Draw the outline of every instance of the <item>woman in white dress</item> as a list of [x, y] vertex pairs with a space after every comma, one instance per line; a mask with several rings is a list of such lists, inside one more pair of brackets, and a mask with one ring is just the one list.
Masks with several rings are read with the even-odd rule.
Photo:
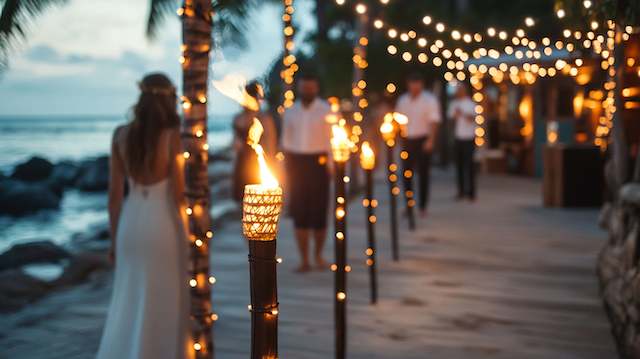
[[[184, 179], [182, 170], [179, 122], [175, 88], [167, 77], [161, 74], [150, 74], [140, 82], [141, 94], [133, 112], [133, 121], [115, 130], [112, 143], [110, 169], [109, 204], [110, 230], [114, 235], [110, 255], [115, 264], [115, 272], [112, 298], [97, 358], [101, 359], [168, 358], [185, 358], [187, 351], [188, 310], [187, 247], [183, 214], [184, 198]], [[125, 198], [125, 180], [129, 186]]]

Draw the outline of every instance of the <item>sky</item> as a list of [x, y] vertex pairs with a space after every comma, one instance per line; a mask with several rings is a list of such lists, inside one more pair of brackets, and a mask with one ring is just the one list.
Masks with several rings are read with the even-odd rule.
[[[135, 101], [138, 93], [136, 82], [147, 72], [158, 71], [167, 73], [176, 84], [181, 82], [180, 67], [178, 61], [181, 31], [177, 16], [167, 17], [156, 39], [151, 41], [144, 36], [149, 1], [115, 0], [104, 1], [86, 0], [71, 0], [64, 6], [50, 9], [30, 27], [27, 40], [22, 42], [11, 58], [8, 71], [0, 76], [0, 115], [124, 115]], [[229, 74], [241, 74], [248, 78], [263, 75], [282, 50], [281, 4], [263, 5], [252, 12], [248, 32], [249, 44], [244, 50], [229, 46], [212, 52], [211, 79], [218, 80]], [[311, 14], [313, 6], [310, 0], [296, 1], [294, 20], [301, 28], [296, 38], [301, 38], [314, 24]], [[228, 114], [238, 110], [237, 105], [210, 87], [210, 114]]]

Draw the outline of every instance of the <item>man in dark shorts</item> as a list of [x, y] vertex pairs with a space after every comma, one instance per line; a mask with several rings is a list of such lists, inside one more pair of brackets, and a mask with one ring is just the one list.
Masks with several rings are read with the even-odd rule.
[[293, 105], [284, 112], [283, 121], [282, 147], [285, 153], [285, 164], [287, 179], [287, 193], [289, 198], [290, 212], [294, 222], [295, 234], [301, 258], [301, 264], [297, 271], [304, 272], [311, 270], [311, 263], [309, 257], [309, 246], [310, 236], [315, 240], [314, 256], [315, 264], [319, 270], [328, 267], [322, 255], [325, 240], [327, 233], [327, 217], [330, 181], [328, 169], [331, 129], [326, 117], [330, 114], [331, 109], [329, 104], [318, 97], [319, 89], [319, 80], [314, 74], [306, 73], [298, 77], [298, 98]]
[[403, 142], [403, 152], [401, 156], [403, 160], [403, 173], [408, 174], [404, 176], [404, 190], [413, 192], [413, 175], [417, 170], [418, 184], [418, 204], [421, 217], [426, 217], [430, 188], [430, 177], [431, 155], [441, 120], [441, 113], [439, 101], [433, 93], [425, 89], [424, 79], [420, 73], [411, 73], [407, 79], [407, 93], [400, 96], [396, 105], [396, 111], [408, 116], [407, 135]]

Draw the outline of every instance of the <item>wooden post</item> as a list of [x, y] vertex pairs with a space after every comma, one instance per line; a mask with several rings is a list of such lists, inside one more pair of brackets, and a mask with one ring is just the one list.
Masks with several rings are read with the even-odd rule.
[[[405, 202], [409, 227], [411, 231], [415, 230], [415, 214], [414, 207], [415, 203], [414, 196], [413, 185], [412, 181], [413, 174], [412, 170], [403, 167], [403, 173], [404, 181], [408, 184], [405, 189]], [[401, 153], [401, 159], [404, 161], [408, 161], [411, 155], [408, 151], [404, 150]]]
[[346, 260], [347, 256], [346, 250], [347, 246], [347, 231], [346, 221], [347, 215], [346, 184], [344, 179], [346, 163], [335, 161], [335, 193], [336, 197], [335, 210], [335, 264], [333, 268], [335, 273], [335, 359], [344, 359], [346, 355], [346, 275], [348, 268]]
[[249, 240], [249, 252], [251, 299], [251, 359], [278, 358], [278, 314], [277, 281], [276, 240], [267, 241]]
[[394, 150], [395, 144], [391, 143], [387, 140], [387, 159], [388, 179], [390, 196], [391, 226], [392, 255], [394, 261], [399, 261], [399, 255], [398, 232], [397, 217], [397, 202], [396, 198], [400, 191], [400, 190], [397, 184], [397, 165], [394, 161]]
[[378, 295], [377, 290], [377, 274], [376, 251], [375, 228], [375, 223], [377, 220], [375, 214], [375, 207], [377, 206], [377, 202], [374, 198], [373, 191], [373, 170], [369, 169], [365, 171], [366, 182], [365, 197], [365, 202], [367, 210], [366, 213], [368, 225], [367, 226], [368, 242], [368, 247], [364, 253], [368, 256], [366, 263], [369, 268], [370, 290], [370, 303], [373, 304], [377, 303], [377, 299]]

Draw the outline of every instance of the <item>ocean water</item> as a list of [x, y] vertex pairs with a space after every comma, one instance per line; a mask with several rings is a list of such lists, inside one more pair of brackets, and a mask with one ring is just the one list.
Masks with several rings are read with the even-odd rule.
[[[70, 159], [75, 160], [107, 154], [110, 148], [111, 135], [115, 127], [126, 122], [125, 116], [53, 116], [49, 117], [17, 116], [0, 116], [0, 171], [8, 174], [16, 163], [23, 161], [34, 155], [45, 157], [54, 162], [64, 159]], [[214, 150], [229, 145], [232, 137], [231, 126], [231, 116], [211, 116], [208, 124], [209, 128], [209, 145]]]
[[[5, 175], [9, 175], [16, 163], [22, 162], [35, 155], [41, 156], [55, 162], [65, 159], [78, 160], [108, 154], [112, 132], [115, 127], [125, 122], [124, 116], [23, 117], [0, 117], [0, 169]], [[61, 244], [66, 244], [74, 233], [86, 231], [95, 226], [106, 222], [108, 217], [106, 209], [107, 199], [106, 193], [85, 193], [70, 189], [66, 191], [59, 210], [44, 210], [31, 215], [17, 218], [0, 215], [0, 253], [15, 243], [46, 239]], [[227, 146], [232, 142], [231, 116], [212, 116], [209, 121], [209, 144], [213, 151]]]

